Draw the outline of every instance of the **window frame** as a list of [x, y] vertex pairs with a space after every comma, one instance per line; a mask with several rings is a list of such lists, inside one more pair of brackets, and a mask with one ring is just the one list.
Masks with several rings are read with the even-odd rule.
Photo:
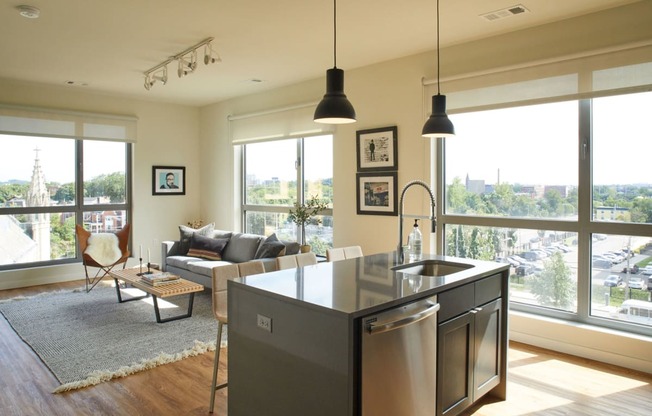
[[[125, 211], [126, 222], [130, 222], [132, 217], [132, 197], [133, 193], [132, 180], [132, 154], [133, 148], [132, 143], [127, 141], [121, 142], [125, 147], [125, 202], [117, 204], [100, 204], [88, 205], [84, 204], [84, 183], [83, 172], [84, 168], [83, 153], [83, 145], [85, 140], [91, 141], [91, 139], [82, 139], [76, 138], [75, 143], [75, 204], [66, 206], [24, 207], [1, 208], [0, 215], [23, 215], [49, 213], [49, 214], [70, 212], [74, 214], [76, 224], [83, 224], [83, 217], [85, 212], [102, 211]], [[82, 253], [79, 252], [75, 236], [75, 257], [5, 265], [0, 265], [0, 271], [15, 270], [82, 262]], [[45, 140], [50, 137], [42, 136]]]
[[[577, 138], [578, 154], [578, 219], [573, 221], [550, 218], [546, 219], [445, 214], [446, 205], [445, 146], [446, 139], [436, 141], [435, 146], [437, 189], [437, 200], [442, 202], [437, 205], [437, 215], [440, 225], [437, 230], [436, 237], [438, 254], [444, 254], [446, 246], [446, 226], [472, 226], [540, 230], [563, 231], [576, 233], [578, 237], [577, 254], [577, 312], [572, 312], [519, 303], [510, 303], [511, 309], [532, 314], [629, 332], [648, 336], [652, 334], [652, 327], [592, 315], [591, 294], [592, 274], [591, 251], [593, 234], [652, 237], [652, 224], [601, 221], [593, 218], [592, 147], [592, 98], [577, 99], [579, 114], [579, 121]], [[504, 108], [528, 105], [521, 103], [515, 103]], [[641, 91], [633, 90], [618, 94], [636, 93]]]
[[[289, 214], [289, 211], [295, 207], [292, 206], [247, 204], [247, 193], [246, 179], [247, 173], [246, 169], [247, 163], [247, 146], [255, 144], [257, 142], [250, 142], [241, 144], [241, 171], [240, 214], [243, 231], [247, 229], [247, 212], [280, 213]], [[297, 190], [297, 204], [301, 204], [305, 202], [306, 198], [305, 179], [304, 174], [305, 166], [304, 162], [305, 158], [304, 146], [306, 141], [315, 136], [304, 136], [305, 137], [295, 137], [281, 138], [277, 140], [267, 140], [272, 141], [292, 140], [296, 141], [296, 158], [295, 162]], [[333, 217], [333, 208], [330, 207], [322, 211], [320, 215]], [[331, 144], [334, 136], [329, 133], [322, 133], [316, 136], [331, 136]], [[297, 237], [301, 232], [301, 227], [296, 227]]]

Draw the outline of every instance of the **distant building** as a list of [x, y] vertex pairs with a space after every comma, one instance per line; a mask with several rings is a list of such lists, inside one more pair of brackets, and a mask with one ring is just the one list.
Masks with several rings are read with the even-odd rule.
[[607, 207], [602, 206], [594, 208], [594, 219], [600, 221], [623, 221], [627, 222], [631, 220], [631, 214], [629, 209], [620, 207]]
[[480, 195], [484, 193], [485, 191], [485, 181], [483, 180], [472, 180], [470, 179], [468, 174], [467, 174], [465, 183], [467, 192], [471, 192], [471, 193]]
[[548, 193], [550, 191], [558, 191], [562, 198], [567, 198], [568, 196], [569, 191], [569, 187], [565, 185], [546, 185], [544, 188], [544, 195]]

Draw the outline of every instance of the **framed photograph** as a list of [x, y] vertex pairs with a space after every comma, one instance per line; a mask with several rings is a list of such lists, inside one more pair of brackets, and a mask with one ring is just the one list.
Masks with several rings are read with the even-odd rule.
[[388, 127], [356, 131], [357, 145], [357, 172], [370, 171], [391, 171], [398, 170], [397, 126]]
[[185, 167], [161, 166], [152, 166], [152, 195], [185, 195]]
[[386, 172], [382, 173], [357, 173], [357, 183], [356, 187], [357, 195], [357, 214], [362, 215], [386, 215], [395, 216], [398, 214], [397, 187], [397, 172]]

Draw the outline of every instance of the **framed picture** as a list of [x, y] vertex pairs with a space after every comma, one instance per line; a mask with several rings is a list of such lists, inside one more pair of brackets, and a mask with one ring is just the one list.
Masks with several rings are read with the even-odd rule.
[[161, 166], [152, 166], [152, 195], [185, 195], [185, 167]]
[[357, 183], [356, 187], [357, 193], [357, 214], [378, 215], [385, 215], [396, 216], [398, 212], [397, 208], [398, 204], [397, 197], [397, 172], [386, 172], [382, 173], [357, 173]]
[[388, 127], [356, 131], [357, 145], [357, 169], [359, 172], [368, 171], [391, 171], [398, 170], [397, 126]]

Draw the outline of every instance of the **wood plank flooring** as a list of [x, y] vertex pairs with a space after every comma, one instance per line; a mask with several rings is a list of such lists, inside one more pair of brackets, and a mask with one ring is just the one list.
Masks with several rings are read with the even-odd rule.
[[[213, 353], [204, 354], [91, 387], [62, 394], [51, 394], [58, 385], [57, 381], [34, 353], [14, 332], [4, 318], [0, 316], [0, 415], [207, 415], [211, 381]], [[587, 416], [615, 415], [622, 416], [650, 415], [652, 411], [652, 375], [633, 371], [512, 342], [509, 353], [508, 401], [492, 402], [491, 398], [484, 398], [480, 404], [464, 412], [465, 416], [570, 415]], [[66, 290], [83, 286], [82, 281], [0, 291], [0, 299], [34, 295], [45, 291]], [[228, 388], [217, 392], [215, 415], [225, 415]], [[228, 353], [223, 349], [220, 372], [225, 376]], [[373, 415], [378, 416], [410, 416], [406, 415]]]

